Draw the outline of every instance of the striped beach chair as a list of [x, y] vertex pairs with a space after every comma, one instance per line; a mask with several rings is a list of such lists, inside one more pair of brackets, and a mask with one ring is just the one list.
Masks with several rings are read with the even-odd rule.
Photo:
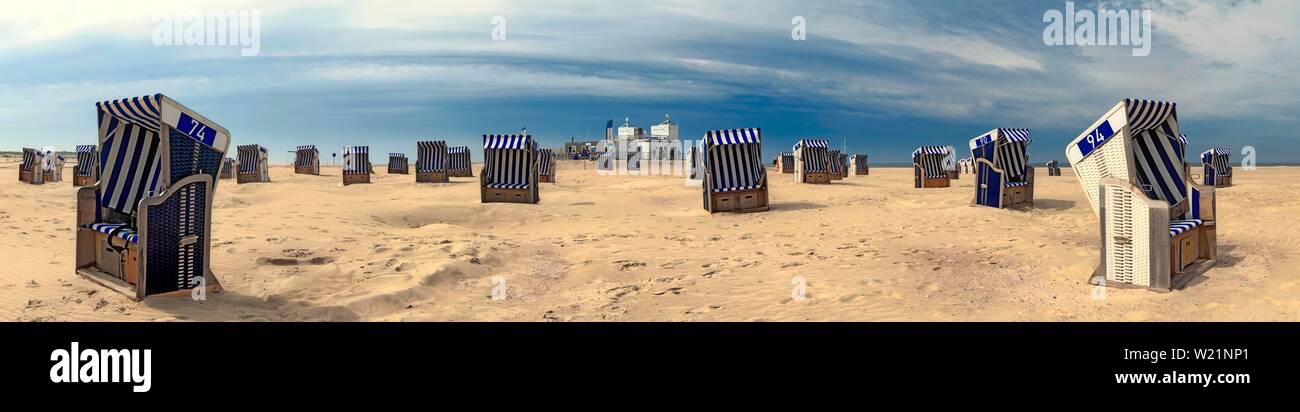
[[912, 154], [914, 173], [914, 188], [944, 188], [950, 186], [950, 176], [943, 162], [952, 155], [948, 147], [942, 146], [919, 146]]
[[849, 165], [850, 163], [850, 169], [854, 175], [862, 176], [869, 175], [869, 171], [868, 154], [855, 154], [850, 157]]
[[445, 183], [449, 182], [448, 160], [449, 152], [445, 141], [417, 141], [417, 150], [416, 183]]
[[[707, 131], [704, 137], [703, 158], [704, 162], [702, 183], [704, 209], [711, 213], [724, 212], [755, 212], [769, 210], [768, 186], [766, 178], [766, 169], [761, 158], [761, 129], [757, 128]], [[824, 166], [824, 150], [821, 157]]]
[[950, 154], [941, 163], [947, 173], [948, 173], [950, 180], [960, 180], [961, 174], [957, 167], [957, 163], [956, 148], [952, 146], [945, 146]]
[[847, 155], [843, 154], [838, 150], [828, 150], [827, 154], [829, 159], [828, 172], [831, 180], [843, 180], [846, 176], [846, 171]]
[[26, 148], [22, 148], [23, 154], [22, 160], [19, 166], [19, 181], [24, 183], [35, 184], [44, 184], [44, 152], [36, 149]]
[[1034, 194], [1034, 169], [1029, 162], [1029, 154], [1027, 149], [1031, 141], [1031, 135], [1029, 129], [999, 128], [985, 133], [970, 140], [969, 145], [974, 161], [976, 182], [974, 199], [971, 204], [1002, 208], [1033, 204]]
[[452, 147], [448, 149], [448, 174], [452, 177], [473, 177], [470, 148], [467, 146], [461, 146], [457, 147]]
[[1094, 211], [1099, 216], [1101, 239], [1101, 262], [1091, 279], [1092, 283], [1115, 286], [1130, 285], [1165, 291], [1180, 288], [1196, 274], [1212, 267], [1217, 257], [1215, 192], [1213, 187], [1202, 187], [1189, 178], [1178, 147], [1181, 137], [1175, 103], [1127, 99], [1121, 101], [1067, 146], [1066, 155]]
[[138, 300], [155, 295], [190, 295], [191, 289], [202, 287], [209, 292], [219, 292], [220, 286], [210, 268], [212, 206], [217, 176], [230, 140], [229, 132], [219, 125], [162, 94], [145, 96], [97, 103], [99, 145], [99, 179], [94, 186], [81, 187], [77, 192], [76, 270], [79, 275]]
[[1052, 160], [1045, 163], [1049, 176], [1061, 176], [1061, 171], [1059, 166], [1059, 162], [1055, 160]]
[[1203, 166], [1203, 183], [1206, 186], [1221, 187], [1227, 187], [1232, 185], [1232, 168], [1230, 160], [1231, 150], [1225, 147], [1216, 147], [1201, 153], [1201, 159]]
[[553, 149], [540, 149], [538, 154], [539, 168], [539, 182], [552, 183], [556, 183], [556, 169], [557, 161]]
[[354, 184], [371, 183], [372, 166], [370, 162], [368, 146], [344, 146], [341, 150], [343, 160], [342, 171], [343, 186]]
[[219, 179], [231, 179], [235, 177], [236, 172], [238, 169], [238, 163], [232, 158], [227, 157], [223, 161], [221, 167]]
[[830, 183], [831, 159], [829, 153], [829, 141], [820, 139], [801, 139], [792, 147], [795, 164], [795, 181], [799, 183], [822, 184]]
[[518, 134], [516, 135], [483, 135], [484, 149], [484, 165], [480, 176], [481, 196], [481, 203], [503, 202], [508, 203], [537, 203], [540, 199], [538, 185], [538, 153], [536, 144], [531, 135]]
[[63, 170], [65, 168], [66, 160], [62, 154], [56, 151], [48, 151], [44, 153], [42, 169], [43, 173], [43, 180], [48, 183], [57, 182], [61, 182]]
[[294, 169], [295, 174], [320, 175], [320, 162], [318, 149], [313, 145], [303, 145], [296, 148], [295, 153]]
[[98, 145], [76, 145], [77, 164], [73, 170], [74, 174], [73, 185], [78, 187], [94, 185], [98, 178]]
[[252, 145], [243, 145], [237, 146], [238, 165], [237, 184], [269, 182], [269, 154], [266, 148], [259, 145], [254, 144]]
[[407, 157], [404, 153], [389, 153], [388, 172], [390, 174], [409, 174], [409, 161]]
[[776, 160], [776, 169], [778, 173], [789, 174], [795, 174], [795, 162], [793, 153], [789, 152], [783, 152], [778, 154]]

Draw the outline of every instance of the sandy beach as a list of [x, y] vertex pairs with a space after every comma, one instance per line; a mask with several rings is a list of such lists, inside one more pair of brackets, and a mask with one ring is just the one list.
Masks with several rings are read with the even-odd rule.
[[[239, 185], [222, 179], [215, 200], [212, 268], [226, 289], [200, 302], [182, 298], [152, 298], [140, 303], [97, 286], [73, 273], [75, 191], [68, 171], [64, 182], [35, 186], [18, 183], [14, 162], [0, 167], [0, 231], [8, 235], [0, 253], [0, 321], [932, 321], [1300, 321], [1300, 239], [1282, 218], [1300, 214], [1300, 169], [1271, 167], [1238, 171], [1234, 187], [1219, 190], [1219, 264], [1184, 290], [1167, 293], [1111, 288], [1098, 300], [1086, 281], [1098, 258], [1097, 222], [1071, 170], [1053, 178], [1038, 168], [1035, 207], [1021, 211], [968, 206], [975, 182], [968, 174], [946, 189], [912, 189], [910, 168], [873, 168], [871, 176], [853, 176], [830, 185], [803, 185], [769, 169], [772, 210], [764, 213], [707, 215], [700, 207], [701, 192], [678, 177], [598, 176], [588, 163], [561, 162], [558, 184], [543, 184], [539, 205], [479, 204], [478, 178], [454, 178], [451, 184], [415, 184], [413, 175], [387, 175], [378, 165], [373, 184], [341, 187], [338, 167], [323, 167], [322, 176], [294, 175], [288, 165], [271, 167], [272, 183]], [[806, 280], [807, 300], [791, 298], [796, 276]], [[492, 292], [504, 280], [508, 298], [493, 301]]]

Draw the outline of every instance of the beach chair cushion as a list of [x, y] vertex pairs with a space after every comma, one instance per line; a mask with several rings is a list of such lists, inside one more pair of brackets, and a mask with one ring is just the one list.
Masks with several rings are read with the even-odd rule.
[[[88, 228], [106, 234], [113, 234], [114, 231], [121, 227], [125, 226], [125, 224], [117, 223], [95, 223], [87, 226]], [[117, 232], [116, 237], [126, 240], [132, 243], [138, 243], [138, 234], [135, 230], [128, 227]]]
[[1170, 236], [1174, 237], [1184, 232], [1199, 226], [1203, 224], [1203, 220], [1199, 219], [1181, 219], [1179, 220], [1174, 220], [1170, 221], [1169, 226]]

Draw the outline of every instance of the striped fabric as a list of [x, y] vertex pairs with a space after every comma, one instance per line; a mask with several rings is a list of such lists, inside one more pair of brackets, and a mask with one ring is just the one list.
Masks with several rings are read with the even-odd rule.
[[[151, 98], [135, 98], [97, 103], [100, 109], [99, 130], [101, 141], [99, 156], [100, 196], [100, 206], [129, 215], [134, 212], [139, 200], [158, 189], [162, 172], [161, 140], [158, 131], [157, 110], [140, 113], [137, 108], [158, 107]], [[119, 112], [126, 113], [125, 117], [118, 117]]]
[[1004, 180], [1008, 182], [1017, 182], [1024, 178], [1029, 161], [1029, 156], [1027, 148], [1031, 141], [1029, 129], [998, 129], [1000, 135], [997, 141], [995, 166], [1005, 171]]
[[1201, 159], [1202, 163], [1211, 165], [1215, 170], [1215, 174], [1219, 176], [1227, 176], [1231, 175], [1231, 165], [1230, 161], [1231, 149], [1224, 147], [1216, 147], [1206, 151], [1201, 154]]
[[390, 173], [397, 172], [407, 172], [409, 165], [408, 159], [404, 153], [390, 153], [388, 167]]
[[23, 148], [23, 158], [20, 167], [23, 170], [34, 171], [38, 171], [42, 169], [44, 161], [44, 153], [36, 149], [27, 148]]
[[[113, 231], [121, 227], [126, 226], [126, 224], [116, 223], [95, 223], [88, 226], [91, 229], [106, 234], [113, 234]], [[127, 241], [131, 243], [138, 243], [138, 233], [129, 227], [117, 232], [116, 237]]]
[[233, 177], [234, 171], [238, 168], [238, 164], [233, 158], [225, 157], [223, 161], [221, 176], [224, 178]]
[[267, 157], [267, 150], [259, 145], [253, 145], [243, 145], [237, 146], [237, 155], [239, 159], [239, 174], [258, 174], [263, 160]]
[[1180, 220], [1171, 220], [1169, 223], [1169, 228], [1170, 236], [1173, 237], [1186, 231], [1201, 225], [1203, 224], [1203, 220], [1199, 219], [1182, 219]]
[[551, 176], [554, 167], [555, 159], [555, 155], [553, 149], [541, 149], [538, 151], [539, 161], [539, 175]]
[[756, 128], [708, 131], [705, 135], [705, 167], [711, 177], [710, 186], [714, 193], [750, 190], [764, 187], [766, 170], [761, 159], [761, 129]]
[[341, 151], [343, 159], [343, 174], [370, 174], [370, 169], [369, 150], [368, 146], [344, 146]]
[[81, 176], [92, 176], [97, 167], [98, 158], [97, 154], [98, 150], [96, 145], [76, 145], [77, 165], [74, 171], [74, 175]]
[[535, 144], [530, 135], [522, 134], [520, 135], [483, 135], [485, 163], [484, 173], [488, 188], [511, 189], [525, 189], [530, 188], [530, 174], [536, 165], [536, 155]]
[[[417, 161], [416, 172], [441, 172], [446, 171], [447, 167], [448, 148], [445, 141], [417, 141]], [[468, 169], [468, 165], [464, 168]]]
[[839, 150], [828, 150], [827, 154], [828, 164], [828, 172], [834, 175], [838, 175], [842, 174], [844, 169], [843, 162], [843, 157]]
[[[1130, 132], [1143, 131], [1159, 127], [1170, 117], [1176, 117], [1176, 103], [1133, 99], [1125, 99], [1126, 113]], [[1178, 136], [1178, 134], [1170, 134], [1170, 136]]]
[[161, 107], [161, 94], [137, 97], [116, 100], [112, 100], [96, 103], [97, 109], [122, 122], [127, 122], [156, 131], [160, 129], [162, 112]]
[[1171, 205], [1183, 201], [1186, 197], [1185, 169], [1176, 142], [1171, 136], [1177, 136], [1177, 117], [1169, 116], [1166, 122], [1132, 135], [1134, 143], [1134, 162], [1137, 167], [1137, 184], [1150, 198], [1168, 201]]
[[469, 171], [471, 167], [470, 148], [466, 146], [461, 146], [459, 147], [452, 147], [448, 149], [448, 169], [454, 171]]
[[801, 154], [804, 173], [825, 173], [831, 170], [830, 162], [829, 145], [828, 140], [812, 139], [802, 139], [794, 145], [792, 150]]
[[942, 176], [946, 173], [943, 163], [944, 158], [949, 155], [947, 147], [942, 146], [921, 146], [912, 153], [912, 157], [914, 164], [919, 164], [925, 172], [925, 175], [932, 178]]
[[319, 155], [317, 148], [313, 145], [305, 145], [296, 147], [295, 165], [299, 167], [311, 167], [317, 164]]

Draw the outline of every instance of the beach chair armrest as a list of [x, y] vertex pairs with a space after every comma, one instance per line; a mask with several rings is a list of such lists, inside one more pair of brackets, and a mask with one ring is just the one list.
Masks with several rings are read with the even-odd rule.
[[1137, 186], [1129, 182], [1115, 178], [1109, 177], [1100, 179], [1099, 184], [1104, 192], [1107, 186], [1113, 186], [1125, 189], [1130, 196], [1143, 201], [1149, 210], [1163, 210], [1166, 214], [1171, 206], [1168, 202], [1161, 200], [1151, 199]]
[[78, 189], [76, 195], [77, 209], [76, 226], [81, 227], [96, 223], [96, 217], [99, 205], [98, 202], [98, 189], [94, 186], [85, 186]]
[[[1193, 218], [1200, 219], [1207, 222], [1214, 222], [1216, 213], [1215, 188], [1212, 186], [1200, 185], [1190, 178], [1185, 180], [1188, 188], [1187, 201], [1191, 207]], [[1195, 205], [1190, 203], [1195, 201]]]

